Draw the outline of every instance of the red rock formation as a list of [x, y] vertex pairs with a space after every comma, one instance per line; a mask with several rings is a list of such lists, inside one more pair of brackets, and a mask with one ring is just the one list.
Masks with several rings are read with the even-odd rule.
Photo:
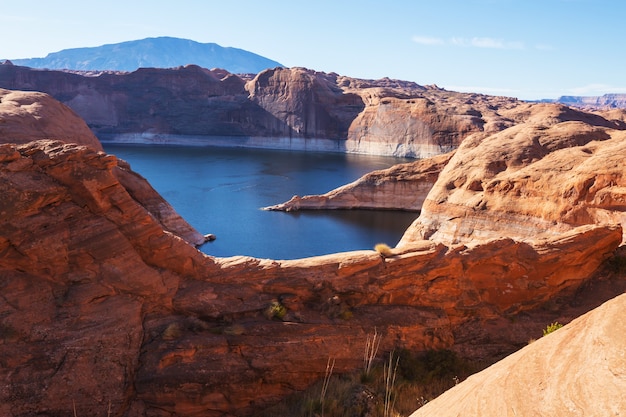
[[328, 357], [336, 358], [336, 373], [359, 369], [366, 338], [376, 329], [382, 337], [381, 352], [401, 346], [417, 350], [452, 346], [456, 333], [470, 322], [508, 317], [537, 307], [557, 294], [572, 293], [622, 240], [620, 227], [583, 226], [565, 235], [530, 244], [507, 239], [497, 240], [474, 247], [449, 247], [431, 242], [414, 243], [386, 258], [371, 250], [289, 261], [261, 260], [241, 257], [214, 259], [202, 254], [177, 236], [164, 230], [158, 219], [142, 206], [120, 179], [120, 162], [114, 157], [81, 146], [42, 141], [24, 145], [4, 144], [0, 150], [0, 248], [0, 374], [6, 389], [0, 390], [0, 414], [11, 416], [39, 413], [71, 415], [75, 403], [78, 416], [104, 414], [110, 405], [113, 416], [172, 416], [246, 415], [322, 377]]
[[402, 88], [372, 88], [357, 90], [366, 103], [366, 107], [354, 121], [350, 128], [345, 148], [352, 152], [415, 157], [424, 158], [448, 152], [457, 148], [464, 138], [473, 133], [480, 132], [492, 133], [513, 125], [512, 121], [502, 116], [500, 112], [524, 104], [517, 99], [450, 92], [433, 87], [418, 91]]
[[251, 99], [274, 118], [269, 125], [264, 123], [260, 136], [273, 136], [330, 139], [345, 139], [351, 123], [364, 106], [362, 99], [358, 94], [345, 92], [337, 86], [338, 78], [337, 74], [327, 74], [300, 68], [285, 69], [277, 68], [263, 71], [245, 85]]
[[[34, 139], [49, 138], [55, 139], [68, 143], [74, 143], [86, 145], [95, 150], [102, 151], [102, 147], [99, 141], [91, 132], [83, 120], [78, 117], [73, 111], [44, 93], [0, 90], [0, 143], [27, 143]], [[140, 202], [153, 215], [161, 222], [165, 229], [174, 233], [191, 243], [197, 245], [205, 242], [205, 238], [178, 215], [168, 203], [150, 186], [144, 178], [132, 171], [126, 162], [120, 160], [113, 170], [118, 179], [131, 194], [133, 198]]]
[[[419, 350], [451, 346], [476, 355], [509, 353], [530, 337], [528, 333], [505, 331], [492, 323], [520, 321], [557, 298], [570, 299], [622, 242], [624, 133], [619, 122], [553, 105], [501, 107], [500, 119], [518, 125], [491, 135], [481, 131], [465, 140], [438, 177], [422, 208], [420, 219], [390, 255], [361, 251], [290, 261], [263, 260], [241, 257], [218, 259], [206, 256], [187, 243], [199, 237], [127, 164], [92, 148], [52, 140], [0, 145], [0, 379], [0, 414], [10, 416], [35, 415], [84, 415], [110, 414], [129, 417], [248, 415], [323, 376], [328, 357], [336, 358], [336, 373], [359, 369], [366, 338], [376, 329], [382, 338], [381, 352], [401, 347]], [[386, 172], [398, 180], [416, 175], [407, 166]], [[177, 84], [175, 71], [169, 81]]]
[[86, 145], [98, 150], [102, 150], [100, 142], [91, 132], [85, 122], [69, 108], [63, 105], [44, 93], [15, 91], [0, 89], [0, 136], [2, 142], [23, 143], [38, 139], [56, 139]]
[[621, 123], [609, 121], [596, 115], [572, 110], [559, 105], [530, 106], [526, 109], [517, 109], [510, 117], [522, 117], [525, 122], [487, 137], [478, 136], [464, 141], [443, 171], [424, 203], [420, 217], [406, 233], [399, 245], [426, 238], [446, 243], [479, 242], [504, 236], [522, 240], [535, 239], [545, 234], [554, 235], [584, 224], [625, 224], [626, 179], [624, 175], [623, 160], [626, 153], [626, 134]]
[[7, 385], [1, 391], [0, 414], [8, 416], [39, 413], [68, 414], [76, 401], [80, 415], [98, 415], [111, 400], [114, 409], [127, 408], [143, 340], [143, 319], [151, 310], [169, 308], [167, 300], [176, 290], [176, 274], [200, 277], [199, 267], [209, 261], [181, 239], [163, 229], [156, 219], [129, 194], [116, 178], [117, 161], [115, 157], [80, 146], [40, 140], [23, 145], [0, 144], [0, 186], [3, 197], [0, 203], [0, 285], [3, 296], [0, 301], [1, 369]]

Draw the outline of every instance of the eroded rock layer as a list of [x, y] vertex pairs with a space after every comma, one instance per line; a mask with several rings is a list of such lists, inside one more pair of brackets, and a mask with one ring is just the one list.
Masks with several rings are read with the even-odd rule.
[[[623, 236], [619, 226], [581, 226], [555, 238], [523, 243], [510, 239], [493, 240], [474, 247], [445, 245], [428, 241], [415, 242], [384, 257], [374, 251], [359, 251], [291, 261], [262, 260], [243, 257], [220, 259], [208, 257], [171, 232], [136, 199], [138, 183], [128, 189], [118, 173], [125, 168], [115, 157], [76, 145], [42, 141], [21, 145], [0, 145], [0, 173], [3, 199], [0, 204], [0, 372], [6, 388], [0, 391], [0, 413], [11, 417], [34, 414], [71, 415], [75, 405], [77, 415], [98, 415], [110, 408], [113, 416], [189, 416], [248, 415], [323, 376], [328, 357], [335, 358], [337, 374], [362, 367], [362, 353], [367, 337], [375, 331], [382, 337], [381, 352], [401, 347], [418, 350], [454, 346], [456, 335], [466, 324], [511, 317], [536, 308], [557, 294], [572, 294], [615, 249]], [[495, 348], [500, 352], [513, 349], [529, 335], [520, 334]]]
[[[42, 140], [20, 144], [14, 139], [20, 131], [40, 139], [55, 129], [47, 96], [29, 93], [19, 100], [1, 100], [13, 110], [4, 112], [5, 125], [14, 127], [0, 135], [0, 339], [0, 414], [8, 416], [48, 415], [187, 416], [249, 415], [324, 376], [328, 357], [336, 360], [335, 373], [360, 369], [367, 337], [376, 332], [381, 336], [381, 352], [399, 348], [419, 350], [451, 347], [471, 357], [494, 357], [518, 349], [555, 317], [571, 319], [562, 309], [548, 307], [584, 288], [585, 300], [614, 296], [614, 290], [598, 293], [590, 278], [623, 241], [625, 132], [622, 117], [585, 113], [554, 104], [531, 105], [503, 99], [499, 109], [484, 109], [503, 124], [475, 129], [471, 107], [463, 115], [453, 100], [447, 117], [429, 136], [443, 150], [436, 131], [459, 129], [460, 148], [454, 153], [376, 173], [312, 203], [319, 205], [378, 205], [388, 196], [410, 209], [423, 211], [398, 247], [387, 253], [359, 251], [288, 261], [235, 257], [223, 259], [208, 257], [192, 247], [203, 239], [126, 163], [93, 147], [71, 144], [73, 124], [59, 124], [58, 141]], [[268, 114], [290, 114], [287, 124], [268, 125], [280, 130], [286, 125], [304, 135], [321, 129], [324, 112], [336, 120], [347, 120], [356, 96], [344, 96], [349, 89], [367, 88], [353, 80], [330, 74], [320, 78], [308, 70], [260, 73], [253, 96]], [[384, 79], [369, 87], [371, 104], [390, 108], [366, 108], [358, 115], [370, 117], [368, 127], [386, 123], [394, 105], [400, 115], [414, 106], [433, 107], [427, 103], [405, 97], [386, 102], [377, 88], [396, 90], [403, 83]], [[346, 114], [321, 104], [292, 114], [289, 103], [303, 102], [304, 90], [318, 91], [320, 83], [328, 87], [319, 103], [347, 100]], [[191, 67], [186, 69], [201, 78], [216, 91], [251, 87], [240, 79]], [[167, 72], [170, 85], [187, 88], [175, 69]], [[435, 88], [414, 87], [425, 94], [452, 96]], [[331, 125], [350, 134], [352, 123]], [[83, 94], [103, 94], [85, 84]], [[128, 104], [125, 111], [142, 113], [143, 109]], [[132, 74], [150, 79], [151, 69]], [[93, 114], [110, 115], [105, 106]], [[57, 72], [41, 72], [47, 77], [60, 77]], [[540, 311], [540, 324], [531, 318]], [[327, 86], [341, 85], [341, 92]]]
[[477, 132], [494, 132], [516, 123], [500, 111], [524, 104], [516, 99], [450, 92], [433, 86], [421, 86], [414, 83], [389, 79], [363, 80], [300, 68], [277, 68], [264, 71], [251, 78], [231, 74], [223, 70], [207, 70], [193, 65], [174, 69], [140, 69], [131, 73], [102, 73], [95, 76], [85, 76], [75, 73], [38, 70], [6, 64], [0, 66], [0, 88], [43, 91], [50, 94], [77, 112], [100, 138], [109, 140], [160, 143], [192, 141], [195, 145], [210, 143], [219, 137], [219, 145], [227, 145], [318, 150], [415, 157], [421, 158], [445, 153], [456, 148], [467, 135]]
[[264, 208], [268, 210], [288, 211], [324, 209], [386, 209], [416, 211], [420, 211], [424, 201], [437, 179], [439, 174], [443, 168], [450, 160], [452, 153], [425, 159], [410, 163], [396, 165], [388, 169], [375, 171], [367, 174], [352, 183], [340, 187], [322, 195], [295, 196], [287, 202]]
[[[487, 137], [478, 136], [465, 140], [441, 173], [424, 203], [420, 217], [406, 232], [400, 245], [416, 240], [427, 239], [451, 243], [474, 243], [505, 236], [523, 240], [534, 239], [545, 234], [555, 235], [584, 224], [626, 224], [626, 180], [623, 161], [626, 154], [626, 133], [621, 122], [607, 120], [599, 116], [574, 110], [558, 105], [534, 105], [525, 110], [525, 122]], [[520, 113], [518, 108], [512, 117]]]

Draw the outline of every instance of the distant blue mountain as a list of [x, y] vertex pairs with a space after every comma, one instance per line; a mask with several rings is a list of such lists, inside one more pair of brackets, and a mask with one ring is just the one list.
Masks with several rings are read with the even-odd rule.
[[233, 73], [257, 73], [268, 68], [283, 67], [280, 63], [245, 50], [229, 47], [223, 47], [214, 43], [200, 43], [190, 40], [168, 37], [158, 37], [93, 47], [68, 49], [48, 54], [45, 58], [11, 59], [12, 64], [37, 68], [81, 70], [100, 70], [133, 71], [142, 67], [167, 68], [182, 66], [192, 64], [207, 68], [221, 68]]

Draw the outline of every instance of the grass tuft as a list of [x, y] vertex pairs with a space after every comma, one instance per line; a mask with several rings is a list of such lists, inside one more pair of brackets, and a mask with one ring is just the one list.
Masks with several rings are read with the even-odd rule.
[[384, 258], [390, 257], [394, 255], [392, 250], [387, 244], [383, 243], [379, 243], [375, 245], [374, 249]]
[[563, 324], [562, 324], [558, 322], [556, 322], [549, 324], [543, 331], [543, 336], [545, 336], [563, 327]]
[[[275, 405], [256, 414], [257, 417], [274, 417], [278, 416], [305, 417], [323, 416], [331, 417], [372, 416], [408, 416], [425, 404], [474, 373], [485, 368], [488, 364], [465, 360], [448, 350], [436, 350], [424, 352], [412, 352], [404, 349], [393, 353], [386, 353], [390, 358], [382, 363], [372, 360], [368, 377], [364, 379], [365, 370], [347, 374], [332, 373], [333, 361], [328, 362], [324, 379], [319, 381], [304, 392], [295, 394]], [[369, 336], [370, 345], [378, 345], [378, 334], [375, 340]], [[378, 348], [369, 348], [365, 357], [372, 358], [371, 351]]]

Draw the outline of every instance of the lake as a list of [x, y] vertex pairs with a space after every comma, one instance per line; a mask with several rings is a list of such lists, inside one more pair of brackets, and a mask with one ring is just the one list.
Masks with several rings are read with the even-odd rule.
[[105, 150], [129, 162], [133, 170], [144, 176], [159, 193], [193, 226], [203, 234], [212, 233], [218, 238], [199, 248], [207, 254], [220, 257], [239, 255], [276, 259], [293, 259], [353, 250], [370, 249], [381, 242], [394, 246], [418, 214], [413, 212], [362, 210], [278, 212], [261, 210], [261, 208], [283, 202], [295, 195], [321, 194], [353, 181], [368, 172], [408, 161], [406, 159], [335, 153], [303, 152], [241, 148], [159, 146], [103, 143]]

